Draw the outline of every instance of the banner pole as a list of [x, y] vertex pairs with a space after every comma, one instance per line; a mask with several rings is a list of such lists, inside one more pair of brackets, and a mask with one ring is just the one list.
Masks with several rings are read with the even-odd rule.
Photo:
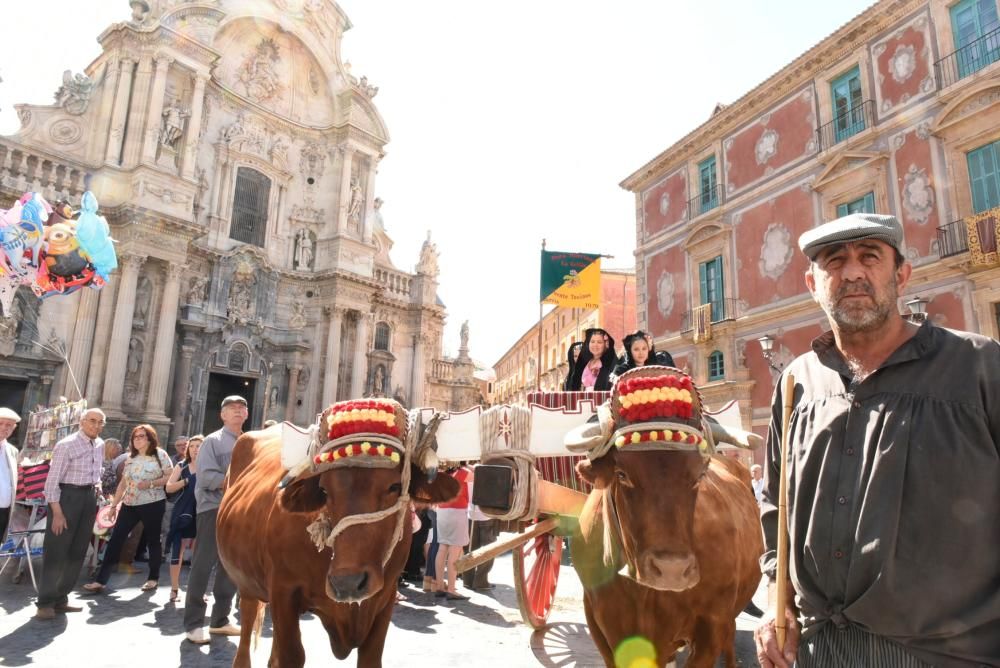
[[[536, 367], [536, 392], [540, 391], [540, 383], [542, 359], [542, 329], [543, 307], [543, 303], [540, 299], [539, 304], [538, 337]], [[546, 246], [546, 241], [543, 237], [541, 249], [544, 254]]]

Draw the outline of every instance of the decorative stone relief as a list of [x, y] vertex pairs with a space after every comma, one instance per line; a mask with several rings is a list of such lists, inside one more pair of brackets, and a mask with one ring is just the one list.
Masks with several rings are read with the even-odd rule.
[[675, 294], [674, 279], [673, 275], [668, 272], [662, 273], [657, 281], [656, 289], [657, 303], [657, 309], [663, 317], [669, 316], [674, 308], [674, 298]]
[[[320, 144], [316, 142], [308, 142], [302, 149], [300, 155], [300, 171], [306, 180], [311, 179], [318, 181], [323, 175], [325, 167], [326, 152]], [[307, 185], [314, 185], [310, 183]]]
[[185, 204], [192, 202], [192, 197], [185, 193], [179, 193], [164, 187], [159, 186], [153, 183], [147, 182], [139, 182], [141, 190], [143, 188], [148, 192], [155, 197], [159, 198], [164, 204]]
[[207, 298], [208, 279], [200, 275], [196, 275], [191, 278], [186, 296], [186, 302], [190, 305], [202, 305]]
[[287, 170], [288, 166], [288, 145], [280, 135], [276, 135], [271, 142], [268, 151], [268, 158], [272, 164], [282, 170]]
[[80, 124], [73, 120], [67, 119], [62, 119], [53, 123], [49, 130], [49, 136], [52, 141], [57, 144], [66, 145], [74, 143], [80, 139], [82, 135], [82, 128]]
[[669, 210], [670, 203], [670, 199], [669, 194], [665, 193], [661, 197], [659, 203], [659, 211], [661, 215], [665, 216]]
[[238, 72], [238, 79], [243, 83], [247, 97], [258, 102], [263, 102], [273, 99], [281, 93], [283, 88], [276, 66], [281, 60], [277, 44], [272, 38], [264, 38], [255, 48], [253, 52], [246, 56]]
[[321, 223], [325, 214], [325, 210], [304, 206], [293, 205], [291, 215], [291, 219], [307, 223], [316, 224]]
[[230, 322], [241, 324], [249, 323], [255, 316], [254, 290], [256, 283], [256, 271], [254, 266], [246, 260], [240, 260], [236, 267], [232, 279], [227, 300], [227, 317]]
[[768, 128], [761, 136], [756, 143], [755, 148], [755, 155], [757, 164], [761, 165], [767, 162], [776, 152], [779, 139], [779, 135], [775, 130]]
[[90, 98], [93, 92], [94, 82], [85, 74], [80, 73], [73, 75], [70, 69], [63, 72], [63, 83], [55, 93], [56, 105], [63, 108], [68, 113], [74, 115], [82, 115], [88, 107]]
[[289, 328], [295, 330], [300, 330], [304, 328], [307, 321], [305, 313], [305, 304], [303, 300], [303, 295], [301, 293], [296, 294], [291, 304], [291, 314], [289, 318]]
[[777, 281], [785, 271], [790, 263], [794, 253], [791, 242], [791, 234], [785, 226], [779, 223], [771, 223], [767, 229], [763, 237], [758, 265], [761, 275]]
[[920, 224], [925, 224], [933, 211], [935, 199], [933, 189], [930, 178], [925, 169], [919, 168], [911, 163], [903, 180], [903, 206], [911, 219]]
[[32, 119], [32, 115], [30, 110], [24, 107], [19, 107], [16, 111], [19, 120], [21, 124], [22, 129], [27, 127], [30, 123]]

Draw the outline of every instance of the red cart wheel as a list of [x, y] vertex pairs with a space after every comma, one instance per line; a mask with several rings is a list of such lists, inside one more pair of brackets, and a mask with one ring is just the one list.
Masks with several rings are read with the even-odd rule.
[[562, 538], [551, 534], [544, 534], [534, 538], [512, 552], [513, 557], [514, 579], [520, 611], [524, 622], [536, 630], [544, 627], [554, 601], [558, 580], [563, 543]]

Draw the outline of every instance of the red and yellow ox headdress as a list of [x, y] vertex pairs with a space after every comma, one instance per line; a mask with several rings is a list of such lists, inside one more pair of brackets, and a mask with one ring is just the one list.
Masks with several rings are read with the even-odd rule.
[[407, 413], [397, 401], [390, 399], [366, 399], [339, 402], [329, 407], [321, 416], [319, 422], [319, 435], [326, 434], [328, 440], [312, 455], [311, 464], [315, 474], [328, 468], [342, 466], [382, 467], [387, 468], [398, 466], [402, 460], [406, 450], [404, 445], [408, 430]]

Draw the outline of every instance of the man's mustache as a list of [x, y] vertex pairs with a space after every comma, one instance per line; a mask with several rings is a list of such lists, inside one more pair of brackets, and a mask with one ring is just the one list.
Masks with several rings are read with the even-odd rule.
[[865, 281], [845, 285], [839, 288], [835, 296], [837, 301], [847, 296], [851, 296], [866, 295], [874, 298], [876, 293], [872, 285]]

